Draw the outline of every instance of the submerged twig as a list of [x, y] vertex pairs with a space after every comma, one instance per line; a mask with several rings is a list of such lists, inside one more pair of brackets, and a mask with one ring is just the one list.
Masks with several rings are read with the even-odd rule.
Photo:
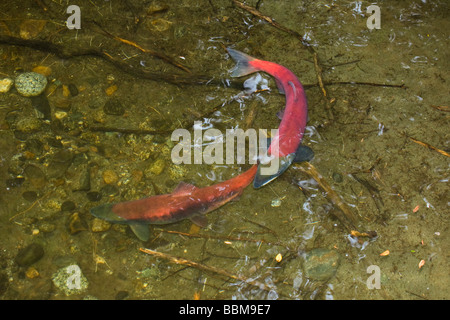
[[349, 231], [355, 230], [355, 225], [357, 221], [356, 217], [347, 205], [343, 202], [341, 198], [331, 187], [328, 183], [312, 164], [308, 162], [301, 162], [303, 163], [294, 164], [294, 166], [310, 176], [318, 183], [322, 190], [326, 192], [327, 198], [335, 205], [340, 209], [339, 213], [333, 213], [344, 225]]
[[115, 132], [125, 134], [147, 135], [162, 135], [169, 134], [173, 132], [173, 130], [154, 130], [136, 129], [130, 128], [112, 127], [96, 126], [92, 126], [87, 129], [93, 132]]
[[26, 213], [27, 212], [31, 210], [34, 206], [47, 197], [53, 192], [51, 191], [48, 192], [40, 198], [34, 201], [28, 208], [24, 210], [19, 212], [13, 216], [9, 218], [10, 223], [12, 221], [19, 216]]
[[359, 177], [355, 174], [352, 173], [351, 176], [358, 182], [363, 186], [364, 186], [371, 196], [379, 212], [381, 212], [381, 208], [384, 204], [382, 199], [380, 195], [380, 191], [368, 181], [365, 179]]
[[267, 241], [263, 239], [254, 239], [246, 238], [238, 237], [240, 238], [235, 237], [221, 236], [211, 235], [207, 235], [199, 233], [194, 234], [177, 231], [172, 230], [158, 229], [159, 231], [171, 234], [177, 234], [183, 236], [194, 238], [212, 239], [216, 240], [231, 241], [239, 241], [256, 243], [257, 244], [264, 243], [268, 245], [276, 245], [285, 246], [284, 244], [276, 242], [273, 242]]
[[149, 249], [143, 248], [138, 249], [147, 254], [151, 255], [168, 260], [176, 264], [190, 266], [204, 271], [211, 272], [217, 274], [236, 280], [241, 281], [245, 283], [253, 286], [265, 291], [269, 291], [272, 289], [265, 284], [261, 282], [247, 278], [243, 276], [233, 274], [223, 269], [217, 268], [183, 258], [174, 256], [160, 252]]
[[431, 107], [440, 111], [449, 112], [450, 112], [450, 107], [448, 106], [441, 106], [431, 105]]
[[0, 44], [6, 44], [31, 48], [37, 50], [54, 54], [60, 58], [65, 59], [70, 59], [84, 56], [88, 56], [100, 58], [110, 63], [120, 70], [134, 76], [145, 79], [156, 81], [161, 81], [179, 85], [187, 85], [212, 83], [211, 77], [203, 75], [194, 75], [184, 76], [176, 74], [149, 72], [139, 68], [134, 68], [127, 63], [113, 57], [108, 53], [102, 49], [90, 48], [81, 48], [79, 49], [54, 43], [47, 41], [31, 39], [23, 39], [11, 36], [4, 35], [0, 35]]
[[166, 55], [151, 49], [144, 48], [138, 44], [134, 42], [117, 36], [111, 33], [106, 30], [99, 24], [95, 21], [91, 22], [100, 29], [103, 33], [112, 38], [116, 40], [131, 46], [141, 51], [141, 52], [149, 54], [166, 62], [186, 72], [191, 73], [191, 72], [188, 68], [181, 64], [175, 61]]
[[433, 150], [445, 156], [450, 157], [450, 154], [447, 152], [443, 150], [437, 148], [429, 144], [418, 140], [412, 137], [409, 137], [412, 141], [429, 149]]

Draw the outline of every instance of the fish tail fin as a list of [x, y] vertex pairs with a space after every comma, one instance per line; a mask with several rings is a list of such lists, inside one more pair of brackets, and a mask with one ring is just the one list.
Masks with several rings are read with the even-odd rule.
[[232, 58], [236, 63], [236, 65], [231, 74], [232, 77], [239, 77], [244, 76], [260, 70], [252, 66], [250, 62], [256, 59], [242, 52], [230, 48], [226, 48], [228, 52]]

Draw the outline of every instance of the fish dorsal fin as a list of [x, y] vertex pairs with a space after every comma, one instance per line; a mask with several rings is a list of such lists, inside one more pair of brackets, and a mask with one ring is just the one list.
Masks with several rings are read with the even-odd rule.
[[173, 191], [172, 194], [183, 195], [188, 195], [192, 193], [193, 191], [197, 190], [197, 186], [196, 188], [194, 185], [181, 181]]

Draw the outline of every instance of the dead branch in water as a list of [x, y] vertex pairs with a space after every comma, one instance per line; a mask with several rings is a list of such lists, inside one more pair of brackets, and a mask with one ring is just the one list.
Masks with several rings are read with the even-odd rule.
[[233, 274], [223, 269], [217, 268], [183, 258], [174, 256], [160, 252], [149, 249], [143, 248], [139, 248], [140, 251], [150, 255], [168, 260], [173, 263], [186, 266], [193, 267], [200, 270], [213, 273], [227, 277], [236, 280], [241, 281], [245, 283], [253, 286], [268, 292], [272, 289], [265, 284], [261, 282], [247, 278], [243, 276]]
[[115, 58], [103, 49], [89, 48], [75, 48], [68, 46], [57, 44], [49, 41], [29, 39], [24, 39], [6, 35], [0, 35], [0, 44], [4, 44], [31, 48], [36, 50], [53, 54], [62, 59], [71, 59], [79, 57], [87, 56], [99, 58], [108, 62], [118, 69], [126, 73], [139, 78], [162, 82], [165, 82], [177, 85], [182, 85], [205, 84], [211, 82], [211, 77], [203, 75], [189, 75], [189, 76], [172, 73], [163, 73], [149, 72], [138, 68], [134, 68], [124, 61]]
[[[301, 162], [303, 163], [294, 164], [295, 168], [299, 169], [314, 179], [319, 185], [321, 189], [325, 192], [327, 197], [334, 205], [338, 207], [339, 211], [336, 211], [333, 213], [336, 217], [342, 223], [349, 233], [355, 233], [356, 226], [358, 219], [351, 210], [345, 203], [339, 195], [335, 192], [324, 178], [317, 170], [313, 165], [308, 162]], [[376, 236], [376, 232], [371, 231], [363, 234], [368, 234], [372, 237]]]
[[431, 150], [433, 150], [445, 156], [450, 157], [450, 154], [447, 152], [443, 150], [437, 148], [429, 144], [418, 140], [412, 137], [409, 137], [409, 139], [416, 143], [425, 147]]

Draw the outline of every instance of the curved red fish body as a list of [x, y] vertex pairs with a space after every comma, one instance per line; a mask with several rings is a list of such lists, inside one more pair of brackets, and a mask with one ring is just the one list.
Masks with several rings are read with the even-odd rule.
[[[278, 157], [283, 157], [296, 152], [297, 149], [302, 140], [307, 121], [307, 99], [302, 85], [295, 75], [288, 69], [278, 64], [271, 62], [256, 59], [248, 63], [256, 69], [267, 73], [275, 78], [280, 89], [285, 93], [286, 99], [286, 104], [281, 122], [278, 129], [278, 134], [272, 140], [268, 153]], [[278, 150], [272, 147], [278, 145]], [[274, 142], [278, 139], [278, 144]]]
[[295, 74], [288, 69], [278, 64], [271, 62], [257, 59], [236, 50], [228, 48], [228, 52], [236, 62], [236, 67], [231, 76], [240, 77], [255, 72], [262, 71], [267, 73], [274, 77], [280, 91], [286, 95], [286, 105], [282, 119], [276, 136], [272, 138], [271, 144], [268, 150], [268, 154], [280, 158], [280, 165], [278, 171], [274, 174], [266, 176], [261, 176], [259, 169], [255, 177], [254, 187], [258, 188], [270, 182], [283, 173], [290, 165], [294, 160], [299, 147], [302, 140], [307, 121], [307, 99], [303, 87]]
[[201, 225], [206, 223], [205, 219], [202, 215], [216, 209], [239, 196], [243, 191], [253, 180], [257, 170], [257, 166], [253, 165], [250, 169], [239, 175], [231, 179], [214, 185], [202, 188], [198, 188], [190, 184], [181, 182], [172, 193], [168, 194], [154, 196], [138, 200], [124, 202], [112, 204], [105, 204], [91, 209], [91, 214], [97, 217], [111, 222], [128, 224], [139, 238], [144, 241], [148, 240], [149, 234], [147, 224], [166, 224], [175, 222], [189, 218], [194, 222]]
[[223, 205], [241, 194], [245, 187], [249, 185], [253, 179], [256, 172], [256, 165], [247, 171], [229, 180], [210, 186], [202, 188], [198, 188], [190, 184], [181, 182], [172, 193], [168, 194], [154, 196], [138, 200], [119, 203], [115, 204], [111, 209], [116, 215], [126, 220], [146, 223], [151, 224], [164, 224], [179, 221], [190, 217], [197, 214], [203, 214], [211, 211]]

